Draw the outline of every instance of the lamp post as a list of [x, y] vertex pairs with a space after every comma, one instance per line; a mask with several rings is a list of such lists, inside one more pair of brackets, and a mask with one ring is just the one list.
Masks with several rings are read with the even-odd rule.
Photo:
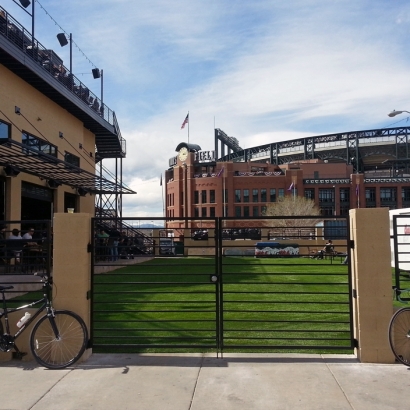
[[[63, 47], [68, 44], [67, 38], [65, 33], [59, 33], [58, 35], [57, 33], [57, 38], [61, 46], [62, 47]], [[72, 35], [70, 32], [69, 36], [70, 52], [70, 74], [72, 74]]]
[[94, 68], [93, 70], [92, 68], [92, 72], [94, 79], [102, 78], [101, 79], [101, 99], [100, 97], [101, 103], [101, 108], [103, 105], [103, 69]]
[[398, 111], [394, 110], [392, 111], [387, 115], [390, 117], [395, 117], [397, 115], [404, 113], [409, 113], [410, 115], [410, 111], [402, 110]]
[[[27, 13], [32, 19], [32, 34], [31, 32], [32, 38], [32, 49], [34, 53], [34, 45], [35, 27], [35, 0], [32, 1], [32, 3], [31, 2], [30, 0], [19, 0], [19, 4], [14, 0], [12, 1], [15, 3]], [[31, 4], [32, 4], [32, 10], [30, 15], [30, 13], [25, 9]]]

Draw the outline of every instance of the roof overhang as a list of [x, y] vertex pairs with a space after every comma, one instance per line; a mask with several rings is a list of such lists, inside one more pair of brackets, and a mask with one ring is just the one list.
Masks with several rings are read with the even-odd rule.
[[195, 144], [187, 143], [183, 142], [179, 144], [178, 145], [175, 150], [177, 152], [183, 147], [187, 148], [189, 152], [197, 152], [201, 150], [201, 148], [199, 145]]
[[53, 181], [58, 185], [62, 184], [94, 194], [135, 194], [136, 192], [114, 181], [110, 181], [59, 159], [51, 155], [43, 153], [11, 139], [4, 138], [0, 140], [0, 166], [10, 166], [15, 170], [37, 176], [41, 179], [49, 181]]

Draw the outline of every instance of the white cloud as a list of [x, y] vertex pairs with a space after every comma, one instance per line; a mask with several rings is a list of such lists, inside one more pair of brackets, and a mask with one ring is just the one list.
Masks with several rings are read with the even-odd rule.
[[[214, 149], [213, 124], [231, 135], [237, 137], [242, 147], [319, 134], [384, 127], [397, 123], [385, 115], [392, 109], [409, 109], [407, 84], [410, 63], [408, 55], [410, 5], [401, 1], [387, 3], [383, 0], [369, 2], [362, 0], [296, 0], [285, 2], [257, 0], [235, 4], [226, 0], [174, 0], [149, 0], [134, 2], [123, 0], [80, 1], [60, 2], [41, 0], [42, 4], [67, 32], [72, 32], [75, 41], [94, 64], [104, 69], [104, 102], [116, 111], [123, 137], [127, 140], [127, 157], [123, 162], [123, 178], [125, 183], [138, 192], [135, 196], [123, 196], [124, 216], [161, 216], [163, 211], [159, 175], [166, 169], [178, 143], [188, 139], [187, 129], [179, 129], [186, 113], [190, 112], [190, 142], [196, 143], [206, 150]], [[68, 48], [61, 49], [55, 39], [58, 28], [38, 6], [36, 14], [39, 40], [53, 48], [68, 62]], [[100, 84], [90, 76], [90, 64], [75, 47], [73, 60], [75, 73], [89, 73], [80, 77], [98, 96]], [[10, 12], [27, 20], [14, 6]]]

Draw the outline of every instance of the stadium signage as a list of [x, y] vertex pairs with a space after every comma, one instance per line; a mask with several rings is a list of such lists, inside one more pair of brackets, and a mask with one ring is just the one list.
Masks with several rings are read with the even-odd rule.
[[195, 157], [194, 161], [197, 162], [203, 163], [206, 162], [214, 162], [215, 160], [215, 151], [213, 150], [211, 151], [201, 151], [195, 152]]

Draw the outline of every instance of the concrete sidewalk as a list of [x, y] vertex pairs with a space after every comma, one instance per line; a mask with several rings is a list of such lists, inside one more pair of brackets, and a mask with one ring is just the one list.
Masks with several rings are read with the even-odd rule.
[[225, 354], [221, 360], [213, 355], [177, 354], [108, 354], [94, 354], [88, 361], [72, 368], [61, 370], [48, 370], [37, 366], [32, 362], [13, 361], [0, 364], [0, 410], [56, 410], [111, 409], [166, 410], [212, 410], [327, 409], [384, 410], [410, 407], [408, 397], [410, 389], [410, 368], [401, 365], [360, 364], [354, 356], [346, 355], [255, 354]]

